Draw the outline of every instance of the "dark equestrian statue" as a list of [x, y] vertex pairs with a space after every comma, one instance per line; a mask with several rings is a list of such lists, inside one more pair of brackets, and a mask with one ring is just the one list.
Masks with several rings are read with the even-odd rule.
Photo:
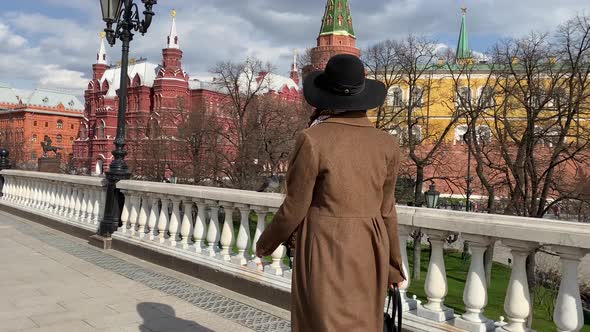
[[57, 158], [58, 155], [59, 157], [59, 150], [63, 150], [63, 148], [61, 147], [52, 146], [52, 141], [49, 136], [46, 135], [43, 142], [41, 142], [41, 145], [43, 149], [43, 155], [44, 157], [48, 157], [48, 153], [50, 152], [54, 152]]

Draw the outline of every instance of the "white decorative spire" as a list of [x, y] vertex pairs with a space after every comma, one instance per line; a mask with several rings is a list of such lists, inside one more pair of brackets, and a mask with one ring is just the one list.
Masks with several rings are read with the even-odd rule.
[[298, 50], [296, 49], [294, 49], [294, 56], [293, 60], [292, 71], [298, 71], [297, 63], [298, 59]]
[[100, 34], [101, 39], [101, 43], [99, 52], [97, 54], [97, 64], [107, 64], [107, 57], [106, 53], [105, 40], [106, 34], [103, 30]]
[[172, 18], [172, 23], [170, 33], [168, 37], [168, 43], [167, 48], [170, 48], [179, 49], [179, 40], [176, 27], [176, 23], [175, 18], [177, 14], [176, 10], [172, 10], [171, 14]]

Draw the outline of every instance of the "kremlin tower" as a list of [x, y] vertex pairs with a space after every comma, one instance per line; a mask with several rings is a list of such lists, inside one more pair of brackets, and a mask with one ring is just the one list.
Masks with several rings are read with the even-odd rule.
[[336, 54], [351, 54], [360, 57], [360, 50], [356, 46], [356, 42], [349, 2], [348, 0], [327, 0], [325, 11], [322, 21], [320, 33], [317, 39], [317, 46], [311, 50], [311, 68], [304, 69], [306, 73], [316, 70], [323, 70], [329, 59]]

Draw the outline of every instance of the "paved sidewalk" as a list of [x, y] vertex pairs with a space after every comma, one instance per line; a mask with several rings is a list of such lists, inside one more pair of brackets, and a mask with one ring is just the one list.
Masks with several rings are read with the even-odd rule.
[[108, 331], [178, 332], [183, 331], [290, 331], [289, 312], [199, 280], [134, 258], [117, 252], [104, 252], [90, 246], [81, 240], [47, 228], [0, 211], [0, 298], [0, 331], [57, 331], [61, 332]]

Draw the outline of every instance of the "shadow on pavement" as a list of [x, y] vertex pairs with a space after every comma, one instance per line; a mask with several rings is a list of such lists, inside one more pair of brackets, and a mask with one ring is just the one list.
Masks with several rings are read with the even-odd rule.
[[[144, 332], [163, 332], [167, 331], [182, 332], [213, 332], [215, 331], [202, 326], [195, 322], [176, 317], [175, 309], [169, 305], [151, 302], [144, 302], [137, 305], [137, 310], [144, 322], [139, 326], [139, 331]], [[163, 312], [165, 316], [162, 315]]]

